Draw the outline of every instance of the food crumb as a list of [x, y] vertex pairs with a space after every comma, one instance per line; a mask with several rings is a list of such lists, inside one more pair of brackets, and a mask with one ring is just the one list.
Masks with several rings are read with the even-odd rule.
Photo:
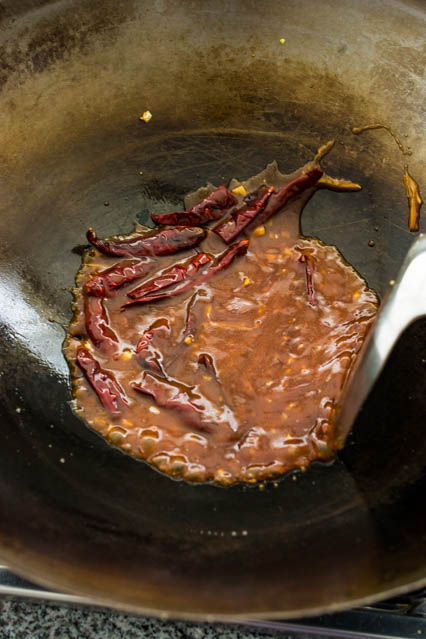
[[152, 113], [148, 110], [147, 110], [138, 118], [141, 120], [142, 120], [147, 123], [148, 122], [149, 122], [152, 117]]
[[284, 38], [280, 38], [279, 42], [280, 42], [281, 45], [285, 44], [285, 40]]
[[262, 236], [266, 234], [266, 229], [264, 225], [257, 227], [253, 232], [254, 235], [257, 236]]
[[190, 345], [193, 341], [193, 337], [190, 335], [188, 336], [184, 339], [184, 342], [188, 345]]
[[160, 414], [160, 410], [155, 406], [151, 406], [149, 409], [150, 412], [154, 414], [158, 415]]
[[368, 245], [370, 247], [374, 247], [375, 245], [375, 241], [373, 240], [369, 240]]
[[253, 283], [252, 282], [248, 277], [245, 277], [243, 281], [243, 286], [247, 286]]
[[129, 349], [124, 349], [122, 353], [122, 358], [127, 361], [130, 360], [133, 356], [133, 354], [131, 350]]
[[239, 195], [244, 196], [248, 193], [243, 185], [239, 185], [239, 186], [233, 189], [232, 188], [232, 193], [236, 195]]

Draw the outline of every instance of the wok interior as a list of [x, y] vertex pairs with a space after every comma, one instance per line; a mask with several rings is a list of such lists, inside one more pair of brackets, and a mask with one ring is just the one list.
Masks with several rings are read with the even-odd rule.
[[[405, 335], [357, 423], [348, 445], [332, 467], [314, 465], [306, 472], [263, 488], [238, 486], [227, 489], [173, 481], [110, 447], [71, 413], [68, 373], [60, 348], [70, 316], [71, 289], [87, 227], [92, 224], [100, 236], [132, 230], [133, 221], [146, 222], [150, 211], [164, 212], [181, 204], [183, 194], [208, 181], [219, 184], [235, 176], [246, 179], [275, 158], [284, 172], [307, 162], [321, 143], [337, 137], [336, 150], [323, 162], [327, 173], [361, 182], [361, 194], [317, 193], [304, 212], [303, 231], [335, 245], [381, 295], [396, 272], [412, 240], [407, 228], [407, 207], [401, 179], [404, 158], [384, 131], [355, 138], [349, 128], [375, 121], [390, 123], [413, 149], [409, 168], [420, 179], [422, 115], [421, 71], [422, 11], [415, 2], [390, 4], [384, 17], [381, 2], [368, 3], [369, 25], [365, 33], [364, 11], [350, 3], [322, 3], [319, 15], [316, 3], [220, 2], [95, 2], [29, 2], [20, 15], [6, 2], [4, 13], [1, 113], [1, 186], [1, 407], [2, 439], [0, 485], [2, 559], [40, 581], [129, 608], [191, 616], [294, 615], [343, 606], [418, 582], [425, 577], [424, 540], [426, 525], [423, 501], [426, 442], [421, 430], [425, 415], [424, 322], [418, 322]], [[154, 113], [149, 125], [137, 120], [146, 108]]]

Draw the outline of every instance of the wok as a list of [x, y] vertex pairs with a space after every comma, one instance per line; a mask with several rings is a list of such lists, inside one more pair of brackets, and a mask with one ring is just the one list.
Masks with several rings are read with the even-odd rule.
[[[86, 595], [99, 602], [141, 612], [198, 618], [289, 617], [343, 608], [426, 584], [425, 434], [426, 406], [426, 323], [419, 319], [404, 335], [356, 423], [350, 441], [332, 466], [317, 465], [265, 487], [195, 485], [174, 481], [113, 449], [72, 414], [67, 366], [60, 349], [71, 313], [71, 290], [87, 228], [91, 223], [101, 235], [130, 231], [134, 220], [147, 221], [149, 211], [173, 210], [187, 192], [208, 181], [219, 184], [233, 176], [246, 178], [275, 158], [286, 172], [308, 161], [319, 144], [336, 137], [337, 147], [324, 163], [328, 173], [358, 181], [365, 187], [360, 194], [318, 193], [304, 212], [303, 231], [335, 245], [381, 295], [396, 273], [413, 239], [407, 230], [407, 204], [401, 177], [405, 161], [424, 188], [424, 4], [422, 0], [256, 1], [89, 0], [0, 0], [1, 31], [0, 158], [0, 298], [1, 339], [0, 558], [22, 574], [48, 585]], [[405, 157], [385, 130], [354, 137], [349, 128], [374, 122], [390, 124], [414, 153]], [[148, 108], [154, 114], [148, 125], [137, 118]]]

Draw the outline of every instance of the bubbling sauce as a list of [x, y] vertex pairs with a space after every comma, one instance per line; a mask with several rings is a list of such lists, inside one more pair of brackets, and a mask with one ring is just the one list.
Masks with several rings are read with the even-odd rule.
[[[127, 257], [107, 256], [95, 247], [85, 253], [74, 291], [74, 314], [63, 349], [71, 369], [75, 412], [92, 428], [129, 455], [146, 460], [159, 470], [174, 477], [198, 482], [211, 481], [224, 485], [239, 481], [252, 483], [279, 476], [293, 469], [304, 469], [314, 460], [330, 461], [338, 448], [334, 436], [335, 409], [345, 381], [377, 312], [378, 298], [334, 246], [300, 235], [300, 215], [304, 205], [314, 191], [314, 187], [292, 199], [275, 216], [258, 226], [255, 219], [237, 239], [249, 240], [247, 252], [236, 255], [231, 263], [212, 277], [178, 295], [128, 306], [130, 292], [176, 265], [186, 265], [201, 250], [215, 260], [226, 248], [220, 238], [210, 230], [200, 245], [177, 254], [143, 258], [145, 266], [131, 264]], [[274, 162], [260, 174], [244, 182], [232, 181], [230, 185], [238, 201], [264, 184], [278, 188], [317, 164], [316, 160], [291, 176], [282, 175]], [[107, 269], [114, 275], [114, 268], [123, 263], [125, 268], [137, 268], [143, 275], [88, 301], [88, 282]], [[186, 199], [187, 209], [200, 201], [210, 190], [201, 189]], [[88, 318], [89, 302], [103, 315], [93, 329]], [[104, 393], [102, 401], [93, 386], [100, 383]]]

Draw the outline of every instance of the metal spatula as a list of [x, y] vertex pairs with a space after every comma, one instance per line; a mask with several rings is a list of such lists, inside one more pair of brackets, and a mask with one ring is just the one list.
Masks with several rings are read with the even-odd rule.
[[376, 319], [359, 354], [354, 367], [346, 383], [337, 409], [336, 432], [336, 438], [339, 443], [343, 444], [360, 410], [385, 364], [393, 348], [403, 332], [413, 322], [426, 314], [426, 235], [420, 234], [409, 250], [396, 280], [390, 282], [391, 288], [384, 298], [377, 314]]

